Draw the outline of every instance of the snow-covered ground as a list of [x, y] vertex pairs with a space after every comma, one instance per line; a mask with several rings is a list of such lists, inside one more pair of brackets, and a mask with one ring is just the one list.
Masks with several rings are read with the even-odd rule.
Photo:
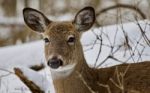
[[[115, 60], [111, 59], [106, 60], [105, 63], [100, 66], [101, 67], [111, 66], [117, 64], [119, 64], [123, 62], [126, 62], [127, 59], [129, 59], [128, 62], [132, 62], [150, 60], [150, 48], [145, 42], [143, 38], [141, 38], [141, 31], [138, 26], [136, 21], [132, 23], [130, 23], [114, 25], [105, 27], [95, 28], [83, 34], [83, 36], [81, 40], [84, 50], [85, 57], [87, 61], [87, 62], [90, 66], [94, 66], [94, 65], [101, 46], [101, 51], [97, 62], [97, 65], [101, 64], [106, 58], [107, 57], [111, 55], [120, 60], [120, 62]], [[0, 93], [30, 93], [27, 87], [14, 75], [13, 74], [7, 75], [9, 72], [3, 70], [8, 70], [13, 72], [13, 68], [15, 67], [19, 67], [23, 69], [23, 70], [27, 76], [31, 77], [31, 80], [35, 80], [39, 82], [36, 83], [42, 82], [40, 84], [43, 89], [50, 88], [50, 93], [54, 93], [54, 91], [51, 79], [47, 80], [46, 78], [51, 78], [50, 73], [46, 73], [50, 70], [46, 68], [38, 73], [27, 69], [27, 67], [32, 66], [30, 65], [45, 63], [44, 54], [44, 43], [41, 39], [41, 41], [38, 41], [21, 45], [0, 48]], [[146, 36], [150, 39], [149, 34], [150, 36], [150, 22], [146, 20], [144, 21], [139, 21], [140, 25], [145, 32]], [[129, 43], [132, 49], [127, 49], [125, 53], [125, 48], [121, 47], [117, 52], [114, 51], [118, 49], [118, 45], [121, 45], [123, 42], [125, 37], [124, 36], [123, 32], [124, 30], [129, 39]], [[98, 38], [102, 38], [99, 40], [95, 41], [97, 37], [95, 36], [98, 35]], [[108, 46], [115, 46], [113, 50]], [[130, 58], [131, 55], [134, 50], [134, 54], [132, 58]], [[29, 73], [34, 73], [32, 74], [27, 74]], [[102, 42], [102, 46], [99, 45], [101, 45]], [[138, 43], [136, 42], [139, 41]]]

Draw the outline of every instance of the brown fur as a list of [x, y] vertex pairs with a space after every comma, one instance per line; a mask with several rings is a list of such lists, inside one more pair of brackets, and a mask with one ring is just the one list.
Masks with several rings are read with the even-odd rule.
[[[59, 22], [57, 23], [52, 23], [44, 33], [44, 37], [45, 37], [49, 38], [50, 42], [50, 43], [45, 46], [45, 51], [46, 59], [48, 60], [49, 55], [56, 55], [54, 56], [61, 55], [63, 58], [64, 62], [63, 64], [65, 65], [70, 63], [74, 61], [71, 60], [77, 60], [73, 58], [77, 55], [81, 55], [79, 54], [78, 53], [79, 49], [80, 43], [80, 37], [79, 32], [75, 31], [75, 28], [72, 23], [68, 22]], [[76, 44], [72, 46], [68, 45], [67, 41], [69, 36], [70, 35], [74, 35], [76, 40], [75, 43]]]
[[[150, 63], [148, 60], [147, 62], [137, 63], [128, 64], [124, 64], [107, 68], [95, 69], [89, 68], [86, 63], [84, 63], [80, 66], [81, 68], [75, 70], [70, 77], [63, 79], [58, 80], [54, 80], [54, 85], [57, 92], [55, 93], [93, 93], [89, 90], [88, 86], [89, 87], [96, 93], [110, 93], [108, 92], [109, 90], [105, 87], [100, 85], [105, 85], [109, 86], [111, 93], [149, 93], [150, 89], [150, 73], [149, 75], [150, 67]], [[116, 84], [120, 84], [118, 83], [118, 79], [121, 79], [119, 80], [123, 79], [123, 90], [122, 90], [119, 88], [113, 83], [112, 84], [111, 78]], [[121, 77], [118, 73], [122, 73], [123, 74], [126, 70], [127, 70], [127, 71], [126, 73], [124, 77]], [[75, 72], [79, 72], [82, 75], [82, 78], [79, 77], [79, 74]], [[85, 85], [82, 79], [83, 78], [87, 85]], [[127, 69], [128, 67], [129, 65], [129, 69]], [[118, 71], [116, 70], [118, 67]], [[119, 75], [119, 78], [117, 77]]]
[[[51, 45], [46, 45], [45, 48], [45, 54], [48, 61], [48, 56], [51, 54], [60, 55], [62, 56], [65, 63], [63, 64], [66, 65], [67, 65], [73, 62], [77, 62], [77, 65], [75, 71], [68, 77], [64, 79], [60, 79], [54, 80], [54, 85], [57, 92], [58, 93], [88, 93], [90, 92], [87, 88], [82, 82], [78, 76], [76, 72], [81, 72], [86, 64], [86, 68], [88, 68], [87, 64], [84, 63], [85, 61], [82, 48], [80, 41], [80, 33], [76, 31], [75, 32], [75, 28], [72, 23], [68, 22], [60, 22], [52, 24], [51, 24], [49, 28], [45, 31], [44, 36], [48, 37], [51, 40], [55, 40], [50, 42]], [[69, 35], [70, 35], [73, 34], [75, 36], [76, 40], [74, 45], [73, 46], [69, 46], [66, 42]]]
[[[74, 21], [72, 22], [53, 22], [48, 20], [43, 14], [36, 10], [28, 8], [24, 10], [24, 17], [25, 21], [29, 27], [35, 31], [39, 32], [43, 34], [44, 38], [46, 38], [50, 41], [45, 45], [45, 54], [47, 62], [50, 58], [50, 56], [62, 56], [63, 66], [73, 63], [77, 64], [73, 72], [68, 76], [64, 78], [54, 79], [53, 81], [56, 92], [57, 93], [149, 93], [150, 89], [150, 63], [149, 61], [141, 63], [125, 64], [120, 65], [107, 68], [103, 68], [99, 69], [89, 68], [86, 62], [83, 54], [83, 50], [80, 41], [81, 31], [78, 31], [82, 29], [87, 30], [91, 27], [95, 20], [94, 11], [94, 9], [90, 7], [87, 7], [78, 12], [77, 14]], [[75, 37], [75, 41], [73, 45], [68, 44], [67, 40], [70, 35], [72, 35]]]

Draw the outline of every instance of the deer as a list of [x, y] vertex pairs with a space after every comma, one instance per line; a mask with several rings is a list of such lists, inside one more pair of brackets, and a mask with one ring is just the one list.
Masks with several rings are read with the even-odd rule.
[[83, 49], [81, 44], [80, 39], [81, 38], [83, 33], [89, 30], [93, 25], [96, 19], [95, 15], [95, 11], [93, 7], [87, 6], [79, 11], [77, 13], [72, 21], [58, 21], [56, 22], [49, 19], [41, 12], [35, 9], [31, 8], [24, 8], [23, 10], [23, 14], [24, 20], [27, 26], [32, 30], [42, 35], [44, 41], [45, 55], [46, 63], [49, 68], [52, 75], [53, 82], [56, 93], [149, 93], [150, 91], [150, 61], [146, 61], [137, 63], [130, 63], [122, 64], [104, 68], [91, 68], [87, 63], [84, 56]]

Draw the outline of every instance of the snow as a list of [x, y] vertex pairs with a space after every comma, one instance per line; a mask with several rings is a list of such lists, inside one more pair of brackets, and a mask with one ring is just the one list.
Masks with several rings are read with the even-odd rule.
[[[5, 69], [10, 71], [13, 72], [13, 67], [17, 67], [21, 68], [25, 75], [25, 76], [29, 77], [30, 80], [32, 80], [42, 88], [43, 90], [50, 91], [50, 93], [54, 93], [54, 88], [53, 88], [51, 76], [49, 72], [49, 68], [45, 68], [45, 69], [39, 72], [37, 72], [33, 71], [27, 68], [30, 66], [40, 64], [42, 63], [45, 64], [44, 51], [44, 46], [43, 48], [44, 43], [41, 39], [40, 41], [38, 41], [21, 45], [6, 47], [0, 48], [0, 69]], [[96, 38], [95, 33], [100, 37], [101, 35], [102, 40], [102, 44], [103, 44], [101, 52], [98, 60], [97, 65], [101, 64], [105, 58], [111, 54], [111, 48], [107, 46], [111, 44], [116, 46], [114, 49], [117, 49], [117, 46], [120, 45], [124, 39], [123, 31], [125, 31], [128, 36], [129, 36], [130, 40], [129, 44], [131, 45], [133, 50], [136, 46], [137, 42], [136, 41], [140, 39], [141, 32], [140, 31], [139, 27], [137, 26], [137, 22], [134, 22], [130, 23], [126, 23], [122, 25], [121, 24], [104, 27], [97, 28], [93, 28], [93, 29], [89, 31], [84, 33], [82, 36], [83, 36], [81, 40], [83, 46], [85, 58], [90, 66], [94, 66], [95, 61], [96, 63], [97, 54], [98, 56], [101, 41], [99, 40], [95, 41], [97, 37]], [[29, 89], [13, 74], [9, 74], [9, 72], [1, 70], [0, 70], [0, 93], [30, 93]], [[135, 51], [134, 50], [135, 54], [132, 59], [131, 57], [128, 61], [128, 62], [132, 62], [150, 60], [149, 56], [150, 50], [149, 46], [145, 43], [143, 38], [138, 42], [140, 43], [137, 47]], [[124, 48], [122, 48], [112, 55], [123, 62], [129, 58], [131, 50], [126, 50], [126, 52], [124, 52]], [[150, 28], [149, 23], [150, 23], [147, 19], [143, 21], [139, 21], [140, 24], [143, 29], [143, 30], [147, 32], [145, 33], [149, 39], [148, 35], [150, 34]], [[103, 67], [110, 66], [122, 63], [110, 58], [105, 63], [100, 66]], [[142, 52], [141, 59], [139, 59], [139, 52]], [[115, 40], [114, 38], [116, 34], [114, 33], [118, 33]], [[1, 77], [1, 76], [6, 75], [8, 76]], [[93, 46], [94, 42], [97, 43]], [[143, 51], [143, 47], [144, 45], [144, 49]]]
[[[0, 68], [3, 68], [8, 70], [13, 71], [12, 69], [15, 67], [19, 67], [19, 66], [23, 67], [27, 67], [38, 63], [40, 64], [45, 62], [44, 59], [43, 48], [44, 50], [43, 45], [43, 41], [37, 41], [37, 42], [26, 44], [19, 46], [20, 45], [16, 46], [6, 47], [0, 49]], [[9, 93], [21, 91], [25, 91], [25, 93], [30, 93], [27, 87], [26, 88], [22, 82], [18, 82], [20, 81], [15, 75], [11, 74], [9, 76], [1, 78], [2, 81], [1, 82], [0, 93]], [[0, 72], [0, 76], [7, 74], [9, 72], [5, 72], [1, 70]]]
[[6, 68], [13, 67], [17, 65], [29, 66], [33, 65], [37, 63], [41, 64], [42, 63], [44, 64], [45, 63], [44, 54], [43, 55], [44, 50], [43, 41], [38, 41], [34, 43], [30, 43], [26, 44], [19, 46], [21, 45], [16, 46], [6, 47], [0, 49], [0, 57], [1, 55], [0, 61], [4, 63], [0, 64], [0, 67]]

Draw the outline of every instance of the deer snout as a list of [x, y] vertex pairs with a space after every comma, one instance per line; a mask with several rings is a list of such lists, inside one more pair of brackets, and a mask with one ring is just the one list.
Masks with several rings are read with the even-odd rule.
[[64, 64], [63, 63], [63, 62], [60, 58], [56, 57], [52, 57], [52, 58], [48, 60], [48, 66], [49, 66], [54, 69], [56, 69]]

